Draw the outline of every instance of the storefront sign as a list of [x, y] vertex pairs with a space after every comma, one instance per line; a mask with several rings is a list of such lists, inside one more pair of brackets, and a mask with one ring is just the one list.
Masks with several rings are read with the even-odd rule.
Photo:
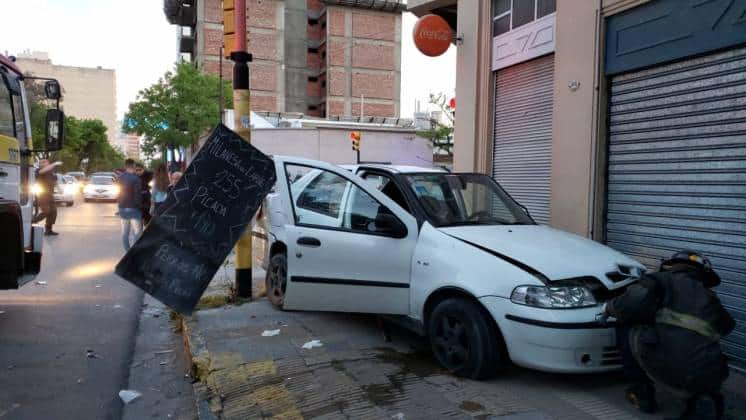
[[447, 21], [440, 16], [433, 14], [429, 14], [420, 18], [415, 25], [413, 33], [415, 45], [423, 54], [432, 57], [440, 56], [446, 52], [451, 44], [453, 37], [453, 32]]
[[119, 276], [141, 288], [165, 304], [182, 313], [191, 313], [205, 289], [241, 235], [275, 181], [274, 162], [221, 123], [212, 133], [163, 204], [159, 214], [151, 222], [143, 234], [117, 265], [116, 272]]
[[494, 71], [536, 58], [555, 51], [556, 41], [556, 12], [506, 33], [493, 38], [493, 57], [492, 70]]

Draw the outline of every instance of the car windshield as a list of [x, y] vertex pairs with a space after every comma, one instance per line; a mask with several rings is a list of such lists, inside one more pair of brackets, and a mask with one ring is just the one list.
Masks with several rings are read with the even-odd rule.
[[429, 173], [431, 174], [414, 174], [405, 176], [407, 182], [425, 211], [430, 222], [435, 226], [440, 227], [470, 225], [510, 225], [535, 224], [527, 212], [517, 203], [491, 178], [485, 175], [470, 174]]
[[112, 185], [113, 183], [113, 179], [109, 177], [93, 177], [90, 183], [94, 185]]

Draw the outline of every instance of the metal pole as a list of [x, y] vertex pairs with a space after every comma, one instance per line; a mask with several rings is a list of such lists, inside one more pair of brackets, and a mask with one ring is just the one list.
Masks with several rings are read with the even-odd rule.
[[224, 105], [223, 76], [223, 66], [224, 48], [222, 45], [220, 49], [219, 64], [219, 107], [220, 123], [224, 123]]
[[[235, 0], [234, 12], [235, 44], [230, 59], [234, 61], [233, 76], [233, 91], [234, 123], [235, 131], [246, 141], [250, 143], [251, 138], [250, 121], [250, 94], [248, 62], [253, 58], [247, 51], [246, 0]], [[252, 250], [251, 221], [247, 220], [248, 227], [237, 243], [235, 249], [235, 291], [238, 297], [247, 298], [252, 298]]]

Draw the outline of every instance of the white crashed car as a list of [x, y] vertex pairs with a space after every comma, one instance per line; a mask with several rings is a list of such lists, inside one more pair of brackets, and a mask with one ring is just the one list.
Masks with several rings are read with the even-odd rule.
[[508, 360], [525, 367], [554, 372], [581, 373], [619, 369], [621, 363], [613, 329], [595, 321], [605, 302], [636, 280], [645, 268], [640, 263], [608, 247], [588, 239], [535, 223], [525, 209], [508, 195], [491, 177], [479, 174], [454, 174], [437, 169], [360, 165], [355, 174], [338, 166], [300, 158], [276, 157], [277, 185], [266, 201], [257, 225], [264, 226], [264, 232], [254, 235], [267, 238], [267, 296], [274, 305], [284, 309], [384, 314], [430, 339], [435, 357], [444, 367], [463, 377], [484, 378], [494, 375]]

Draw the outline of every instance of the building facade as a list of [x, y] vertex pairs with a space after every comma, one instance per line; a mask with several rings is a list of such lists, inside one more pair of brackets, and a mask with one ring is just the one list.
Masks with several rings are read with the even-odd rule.
[[727, 0], [688, 2], [669, 0], [410, 0], [407, 7], [419, 16], [433, 12], [447, 18], [459, 40], [457, 59], [455, 168], [492, 174], [512, 196], [527, 206], [537, 221], [607, 243], [653, 267], [675, 251], [686, 247], [706, 253], [723, 279], [716, 292], [738, 322], [736, 330], [722, 344], [737, 366], [746, 367], [746, 130], [746, 2]]
[[46, 52], [25, 52], [17, 55], [16, 62], [24, 73], [58, 79], [63, 89], [62, 107], [67, 115], [82, 119], [100, 119], [107, 128], [108, 143], [114, 145], [118, 129], [116, 115], [116, 75], [113, 69], [94, 68], [54, 65]]
[[[406, 6], [398, 1], [372, 0], [366, 3], [343, 0], [247, 0], [248, 50], [254, 56], [250, 65], [250, 82], [252, 98], [252, 109], [258, 112], [299, 112], [318, 117], [356, 116], [373, 117], [397, 117], [399, 113], [401, 67], [401, 15]], [[194, 62], [211, 74], [221, 74], [229, 81], [232, 77], [232, 62], [221, 58], [223, 43], [223, 0], [165, 0], [167, 19], [180, 26], [178, 48], [183, 57]]]

